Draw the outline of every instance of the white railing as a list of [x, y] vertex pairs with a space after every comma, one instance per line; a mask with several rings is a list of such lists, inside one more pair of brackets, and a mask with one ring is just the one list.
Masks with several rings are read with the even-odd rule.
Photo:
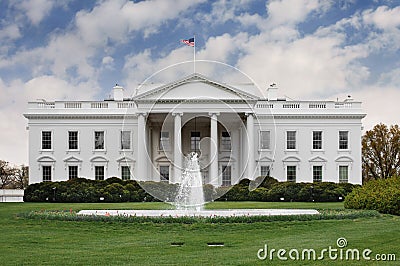
[[325, 109], [326, 107], [326, 103], [322, 102], [317, 102], [313, 103], [309, 103], [309, 108], [312, 109]]
[[52, 108], [50, 109], [55, 108], [55, 103], [53, 102], [37, 102], [37, 107], [40, 108], [41, 108], [45, 109]]
[[135, 103], [130, 101], [123, 102], [107, 101], [97, 101], [93, 102], [81, 101], [70, 101], [66, 102], [60, 101], [55, 102], [29, 102], [29, 109], [47, 109], [51, 108], [52, 109], [129, 109], [136, 108]]
[[82, 103], [80, 102], [65, 102], [64, 104], [64, 108], [67, 108], [78, 109], [82, 108]]
[[296, 102], [290, 102], [288, 103], [284, 103], [282, 104], [282, 108], [297, 109], [301, 108], [300, 107], [300, 103]]
[[341, 102], [329, 101], [324, 102], [322, 101], [268, 101], [260, 101], [255, 105], [256, 109], [300, 109], [302, 110], [309, 109], [313, 110], [318, 109], [361, 109], [361, 102], [345, 101]]

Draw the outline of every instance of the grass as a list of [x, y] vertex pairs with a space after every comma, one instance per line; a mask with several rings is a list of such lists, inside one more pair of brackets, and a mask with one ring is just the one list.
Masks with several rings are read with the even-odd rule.
[[[25, 219], [17, 217], [18, 213], [41, 210], [98, 209], [164, 209], [170, 206], [160, 203], [82, 204], [17, 203], [0, 203], [0, 227], [2, 231], [0, 239], [0, 265], [181, 265], [280, 265], [284, 263], [276, 258], [272, 261], [259, 261], [256, 252], [267, 243], [270, 249], [312, 248], [318, 251], [331, 246], [336, 248], [336, 240], [340, 237], [345, 237], [348, 242], [348, 248], [371, 249], [374, 253], [396, 253], [398, 261], [400, 257], [400, 217], [388, 215], [342, 220], [260, 222], [249, 224], [213, 224], [199, 223], [189, 224], [135, 223], [81, 222]], [[216, 202], [206, 206], [210, 208], [296, 208], [343, 209], [342, 203], [283, 203], [239, 202]], [[337, 265], [383, 265], [373, 261], [336, 261]], [[285, 265], [316, 265], [315, 261], [289, 261], [284, 262]], [[333, 260], [318, 261], [318, 265], [333, 265]], [[224, 243], [223, 247], [209, 247], [206, 243], [220, 243]], [[396, 265], [396, 262], [385, 262], [384, 265]], [[183, 245], [171, 246], [171, 243], [178, 243]]]

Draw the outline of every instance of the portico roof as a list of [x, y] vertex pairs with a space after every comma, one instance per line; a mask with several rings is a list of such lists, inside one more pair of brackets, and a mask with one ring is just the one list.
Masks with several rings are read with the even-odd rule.
[[233, 86], [210, 79], [198, 73], [194, 73], [190, 75], [170, 83], [152, 89], [132, 97], [135, 102], [148, 101], [169, 101], [186, 100], [190, 101], [197, 100], [218, 100], [241, 101], [256, 101], [260, 99], [259, 97]]

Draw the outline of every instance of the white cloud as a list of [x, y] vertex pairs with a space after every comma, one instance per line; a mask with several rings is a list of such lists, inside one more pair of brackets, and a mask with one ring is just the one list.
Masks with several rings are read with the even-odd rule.
[[374, 10], [368, 10], [364, 12], [363, 13], [363, 18], [366, 23], [372, 24], [381, 29], [382, 29], [386, 30], [395, 28], [400, 26], [400, 7], [396, 7], [392, 9], [386, 6], [381, 6]]
[[17, 3], [16, 6], [19, 9], [25, 14], [32, 24], [37, 25], [43, 20], [43, 18], [47, 16], [51, 10], [57, 3], [56, 1], [52, 0], [26, 0]]
[[13, 40], [20, 38], [21, 36], [21, 34], [19, 28], [16, 24], [11, 24], [7, 26], [6, 26], [2, 29], [0, 29], [0, 39], [6, 40], [4, 39]]
[[294, 25], [300, 22], [304, 21], [311, 12], [322, 13], [326, 11], [331, 5], [331, 1], [327, 0], [276, 0], [268, 3], [267, 6], [269, 27], [273, 28], [280, 25]]

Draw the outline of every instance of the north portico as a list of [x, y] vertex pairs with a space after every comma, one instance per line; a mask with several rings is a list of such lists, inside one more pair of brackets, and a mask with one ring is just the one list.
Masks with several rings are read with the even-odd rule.
[[122, 87], [114, 86], [112, 98], [102, 101], [80, 101], [30, 102], [25, 116], [28, 120], [30, 149], [29, 156], [31, 175], [30, 183], [67, 180], [71, 178], [82, 177], [101, 180], [112, 176], [147, 181], [179, 182], [184, 166], [184, 157], [191, 152], [198, 152], [203, 182], [218, 186], [226, 186], [237, 183], [242, 178], [252, 179], [261, 175], [270, 175], [282, 181], [305, 182], [316, 182], [323, 181], [361, 183], [361, 120], [365, 115], [361, 108], [361, 103], [349, 98], [343, 101], [289, 101], [277, 98], [275, 85], [261, 91], [251, 83], [231, 84], [227, 81], [216, 81], [197, 73], [195, 73], [175, 81], [156, 86], [141, 87], [135, 96], [127, 98]]
[[255, 174], [254, 165], [247, 168], [249, 157], [244, 155], [249, 154], [244, 147], [254, 150], [254, 130], [247, 131], [248, 123], [252, 129], [254, 125], [253, 105], [257, 102], [258, 97], [242, 90], [210, 80], [199, 74], [194, 74], [181, 80], [149, 90], [132, 98], [138, 108], [138, 148], [139, 154], [147, 155], [138, 157], [137, 164], [145, 166], [137, 171], [137, 178], [141, 180], [158, 180], [167, 174], [169, 182], [175, 183], [180, 181], [185, 162], [185, 156], [191, 152], [199, 153], [199, 160], [204, 183], [208, 183], [217, 186], [232, 184], [237, 182], [239, 178], [250, 177], [254, 178]]

